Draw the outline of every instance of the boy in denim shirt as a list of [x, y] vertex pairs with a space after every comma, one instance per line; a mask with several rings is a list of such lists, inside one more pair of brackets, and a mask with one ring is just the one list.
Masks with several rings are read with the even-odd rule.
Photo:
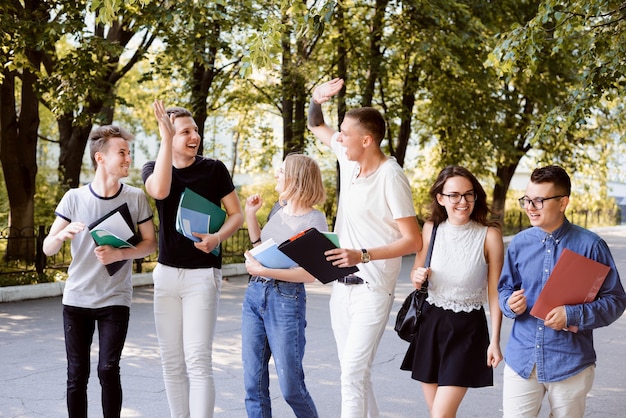
[[[565, 216], [571, 190], [570, 178], [563, 168], [556, 166], [547, 166], [534, 170], [524, 196], [519, 199], [521, 207], [524, 208], [532, 226], [516, 235], [508, 247], [498, 288], [500, 308], [505, 316], [515, 320], [505, 353], [503, 396], [504, 417], [537, 417], [544, 395], [548, 393], [552, 417], [583, 418], [585, 410], [586, 397], [593, 384], [596, 356], [593, 344], [593, 329], [609, 325], [621, 316], [626, 307], [626, 296], [608, 245], [595, 233], [570, 223]], [[589, 303], [556, 307], [549, 312], [545, 321], [533, 317], [529, 313], [561, 254], [565, 248], [608, 266], [610, 270], [595, 300]]]

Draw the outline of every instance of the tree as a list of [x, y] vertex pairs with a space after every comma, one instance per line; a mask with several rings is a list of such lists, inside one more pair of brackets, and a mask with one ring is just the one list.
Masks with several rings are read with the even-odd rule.
[[[116, 99], [115, 86], [118, 80], [144, 55], [154, 38], [147, 29], [159, 8], [138, 10], [127, 9], [125, 14], [115, 19], [111, 25], [95, 24], [91, 31], [87, 30], [88, 14], [75, 1], [59, 0], [50, 2], [37, 0], [21, 1], [15, 0], [1, 4], [2, 37], [0, 41], [3, 68], [2, 73], [0, 125], [2, 134], [2, 160], [11, 207], [10, 225], [12, 234], [34, 229], [34, 205], [37, 137], [39, 122], [39, 103], [45, 104], [54, 114], [57, 120], [61, 148], [59, 160], [60, 180], [71, 187], [77, 186], [88, 135], [94, 122], [110, 123]], [[7, 256], [30, 259], [34, 253], [34, 246], [28, 246], [25, 240], [14, 240], [20, 244], [9, 249]], [[134, 55], [120, 64], [122, 53], [136, 32], [144, 34]]]
[[282, 6], [280, 10], [280, 19], [282, 31], [281, 42], [281, 93], [280, 108], [283, 124], [283, 157], [292, 152], [302, 152], [306, 146], [305, 134], [306, 130], [306, 118], [305, 114], [308, 104], [308, 96], [306, 86], [310, 59], [324, 31], [325, 23], [330, 20], [335, 4], [332, 2], [326, 3], [322, 9], [318, 11], [316, 2], [307, 7], [306, 1], [295, 1], [288, 7]]
[[623, 61], [626, 54], [626, 4], [621, 0], [576, 0], [565, 2], [546, 0], [539, 3], [536, 14], [527, 20], [502, 33], [489, 61], [503, 78], [522, 73], [529, 77], [535, 76], [542, 68], [540, 63], [548, 57], [567, 57], [578, 70], [575, 78], [567, 90], [567, 97], [550, 111], [545, 113], [535, 128], [535, 135], [557, 135], [563, 138], [584, 125], [592, 114], [593, 108], [602, 107], [614, 97], [623, 97], [626, 92], [626, 68]]
[[[35, 41], [46, 37], [45, 27], [34, 22], [47, 21], [48, 11], [44, 1], [27, 1], [23, 4], [17, 0], [0, 6], [0, 23], [2, 38], [2, 69], [0, 92], [0, 154], [10, 205], [9, 228], [9, 241], [5, 258], [33, 260], [35, 253], [34, 240], [16, 239], [14, 238], [34, 237], [34, 207], [35, 181], [37, 170], [36, 157], [37, 135], [39, 124], [39, 108], [36, 88], [38, 67], [42, 59], [42, 53], [36, 46]], [[4, 44], [8, 39], [10, 44]]]
[[564, 160], [589, 143], [584, 137], [568, 135], [563, 138], [553, 132], [536, 135], [533, 128], [539, 124], [542, 117], [564, 100], [577, 72], [576, 62], [565, 56], [544, 56], [537, 62], [534, 76], [521, 72], [503, 77], [484, 64], [493, 45], [494, 35], [514, 25], [522, 24], [533, 17], [538, 5], [531, 2], [503, 1], [494, 3], [459, 2], [451, 9], [440, 8], [447, 14], [447, 18], [442, 18], [430, 38], [435, 42], [430, 49], [436, 49], [440, 52], [427, 54], [439, 70], [431, 67], [424, 85], [424, 97], [429, 101], [421, 114], [425, 124], [419, 132], [423, 142], [436, 140], [438, 168], [452, 163], [465, 165], [481, 177], [495, 177], [492, 199], [492, 208], [502, 216], [510, 182], [521, 159], [532, 150], [539, 155], [548, 155], [553, 160]]
[[[543, 162], [559, 163], [573, 169], [591, 162], [587, 152], [594, 143], [592, 137], [582, 134], [581, 129], [586, 122], [584, 118], [591, 115], [590, 106], [602, 106], [601, 100], [608, 91], [615, 91], [616, 82], [623, 81], [623, 65], [617, 63], [621, 59], [624, 46], [618, 41], [622, 19], [611, 11], [602, 12], [598, 2], [570, 2], [568, 6], [563, 6], [551, 1], [534, 4], [521, 10], [523, 18], [514, 23], [513, 29], [495, 46], [489, 62], [496, 63], [497, 74], [506, 87], [506, 91], [519, 112], [509, 112], [508, 123], [518, 127], [517, 138], [507, 146], [506, 142], [498, 145], [497, 176], [499, 181], [494, 188], [494, 207], [502, 212], [508, 185], [520, 158], [533, 148]], [[607, 137], [598, 137], [605, 144]], [[497, 65], [497, 57], [501, 58], [501, 63]]]
[[[158, 66], [157, 74], [162, 75], [174, 68], [174, 73], [179, 75], [184, 84], [184, 89], [181, 93], [188, 105], [198, 125], [200, 135], [204, 138], [205, 123], [209, 115], [223, 105], [223, 100], [233, 79], [238, 73], [245, 49], [237, 42], [251, 26], [251, 22], [255, 17], [251, 2], [236, 2], [232, 3], [208, 1], [202, 2], [184, 2], [171, 10], [171, 21], [162, 37], [165, 47], [157, 59], [163, 62]], [[198, 153], [203, 154], [205, 144], [201, 144]], [[168, 68], [164, 67], [163, 63], [167, 63]]]
[[115, 106], [118, 100], [116, 89], [118, 81], [126, 75], [135, 64], [144, 58], [158, 33], [159, 23], [163, 10], [155, 6], [140, 9], [127, 6], [108, 25], [96, 23], [89, 27], [89, 16], [84, 10], [76, 9], [66, 3], [62, 8], [56, 10], [58, 16], [64, 16], [68, 21], [63, 28], [67, 34], [63, 49], [56, 45], [47, 50], [43, 61], [46, 77], [40, 80], [44, 87], [43, 102], [56, 115], [59, 132], [60, 151], [59, 162], [59, 177], [61, 184], [71, 187], [78, 187], [83, 157], [89, 134], [94, 123], [101, 124], [111, 124]]

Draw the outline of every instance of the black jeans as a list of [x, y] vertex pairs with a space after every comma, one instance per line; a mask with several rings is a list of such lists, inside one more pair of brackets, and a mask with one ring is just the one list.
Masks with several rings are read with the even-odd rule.
[[119, 364], [128, 329], [129, 317], [129, 308], [125, 306], [112, 306], [96, 309], [82, 308], [64, 305], [63, 312], [66, 352], [68, 365], [67, 370], [67, 403], [69, 418], [80, 418], [87, 417], [87, 387], [90, 371], [90, 352], [96, 321], [98, 325], [99, 347], [98, 375], [102, 390], [101, 400], [104, 418], [120, 418], [122, 402], [122, 393]]

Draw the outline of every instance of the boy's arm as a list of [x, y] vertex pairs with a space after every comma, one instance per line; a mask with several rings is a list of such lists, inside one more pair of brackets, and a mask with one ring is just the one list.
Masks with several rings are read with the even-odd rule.
[[340, 91], [344, 84], [343, 80], [339, 78], [336, 78], [318, 86], [314, 89], [309, 107], [308, 126], [312, 133], [327, 146], [331, 146], [331, 140], [336, 131], [327, 125], [324, 121], [321, 104], [329, 100]]
[[172, 143], [175, 130], [173, 123], [173, 115], [170, 119], [161, 100], [155, 100], [154, 107], [154, 113], [158, 122], [161, 139], [161, 143], [155, 163], [153, 173], [146, 179], [145, 184], [147, 193], [153, 198], [159, 200], [165, 199], [170, 193], [172, 177]]
[[48, 235], [44, 240], [43, 245], [43, 250], [46, 255], [49, 256], [56, 254], [61, 248], [65, 240], [69, 239], [73, 239], [76, 234], [79, 233], [85, 229], [85, 224], [81, 222], [73, 222], [71, 223], [61, 217], [57, 217], [52, 225]]

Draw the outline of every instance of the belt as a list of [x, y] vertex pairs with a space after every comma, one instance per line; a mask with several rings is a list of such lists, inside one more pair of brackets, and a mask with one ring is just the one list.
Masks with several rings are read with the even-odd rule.
[[253, 282], [268, 283], [272, 283], [272, 282], [276, 283], [280, 283], [284, 282], [280, 280], [271, 279], [273, 278], [268, 278], [261, 276], [252, 276], [249, 278], [249, 282]]
[[337, 279], [337, 282], [341, 283], [345, 285], [354, 285], [363, 284], [365, 283], [363, 279], [355, 275], [351, 274], [350, 275]]

